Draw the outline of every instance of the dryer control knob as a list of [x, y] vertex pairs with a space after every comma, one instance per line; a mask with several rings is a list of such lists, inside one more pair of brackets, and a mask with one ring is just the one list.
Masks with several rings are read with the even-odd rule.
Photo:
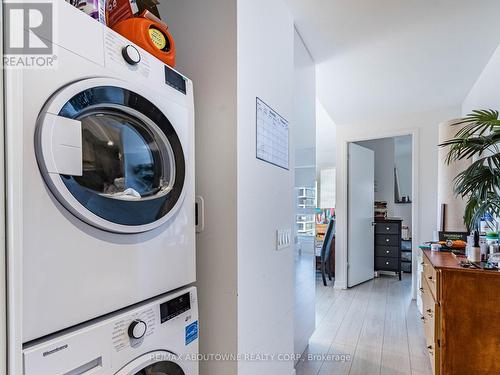
[[147, 325], [144, 321], [140, 320], [135, 320], [129, 325], [128, 332], [129, 337], [135, 339], [141, 339], [145, 334], [147, 330]]
[[122, 55], [126, 62], [131, 65], [135, 65], [139, 63], [141, 60], [141, 56], [138, 50], [135, 46], [131, 45], [128, 45], [122, 48]]

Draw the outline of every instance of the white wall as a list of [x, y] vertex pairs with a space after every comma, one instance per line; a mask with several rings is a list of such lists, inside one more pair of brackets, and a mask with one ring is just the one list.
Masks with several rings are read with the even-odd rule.
[[500, 46], [499, 46], [488, 63], [462, 104], [462, 115], [469, 114], [472, 110], [479, 109], [489, 109], [500, 110]]
[[386, 138], [357, 142], [357, 144], [370, 149], [374, 151], [375, 159], [375, 201], [387, 201], [388, 212], [388, 216], [394, 216], [394, 167], [395, 163], [394, 142], [394, 138]]
[[[205, 353], [237, 353], [237, 288], [236, 165], [236, 108], [236, 2], [232, 0], [214, 0], [210, 1], [190, 0], [163, 0], [159, 6], [162, 17], [168, 24], [176, 40], [178, 55], [178, 69], [194, 81], [196, 124], [196, 194], [205, 197], [205, 231], [197, 236], [197, 283], [200, 307], [200, 352]], [[216, 361], [200, 363], [200, 373], [206, 375], [233, 375], [237, 373], [237, 363]]]
[[[317, 193], [319, 206], [323, 208], [332, 208], [330, 207], [325, 207], [321, 205], [322, 198], [321, 185], [321, 170], [336, 168], [336, 142], [337, 138], [336, 131], [336, 125], [328, 113], [319, 99], [316, 99], [316, 159], [317, 173], [318, 189]], [[335, 178], [330, 182], [335, 185]], [[330, 188], [335, 192], [335, 186]]]
[[411, 168], [412, 164], [412, 141], [411, 136], [404, 136], [400, 137], [394, 137], [395, 165], [398, 171], [399, 178], [400, 192], [402, 196], [411, 196], [412, 184]]
[[[4, 231], [5, 225], [5, 215], [4, 198], [0, 205], [0, 292], [0, 375], [5, 375], [7, 368], [7, 308], [6, 303], [7, 299], [6, 270], [6, 240]], [[4, 146], [4, 113], [3, 109], [4, 97], [3, 73], [0, 77], [0, 137], [1, 141], [0, 152], [0, 196], [5, 197], [5, 193], [4, 188], [5, 184], [4, 175], [4, 157], [5, 153]], [[3, 72], [3, 30], [0, 26], [0, 66]], [[0, 6], [0, 19], [3, 19], [2, 9]]]
[[[282, 0], [263, 1], [236, 0], [165, 0], [160, 5], [161, 17], [169, 24], [177, 44], [179, 70], [190, 76], [194, 83], [196, 112], [197, 194], [204, 196], [206, 203], [205, 232], [197, 237], [198, 281], [200, 308], [200, 350], [205, 353], [292, 353], [294, 325], [293, 270], [293, 252], [291, 248], [279, 252], [275, 250], [276, 229], [293, 227], [293, 160], [293, 148], [290, 157], [290, 172], [256, 159], [255, 131], [256, 127], [255, 108], [257, 95], [291, 122], [291, 142], [294, 136], [293, 122], [294, 62], [294, 29], [292, 17]], [[200, 372], [204, 375], [266, 374], [289, 375], [293, 372], [293, 361], [256, 362], [219, 362], [202, 362]]]
[[375, 152], [375, 179], [376, 185], [375, 200], [383, 201], [387, 201], [388, 213], [388, 217], [397, 217], [403, 219], [403, 224], [409, 227], [411, 234], [412, 226], [412, 204], [395, 204], [395, 188], [394, 165], [398, 168], [400, 183], [406, 195], [411, 195], [412, 185], [412, 167], [411, 136], [394, 137], [377, 139], [367, 141], [355, 142], [360, 145], [369, 148]]
[[413, 194], [413, 200], [419, 209], [413, 213], [414, 217], [413, 223], [415, 244], [432, 238], [432, 233], [437, 227], [437, 184], [438, 124], [444, 120], [456, 117], [461, 112], [458, 106], [431, 111], [390, 118], [370, 118], [363, 122], [344, 124], [337, 124], [337, 204], [337, 236], [336, 287], [345, 287], [346, 281], [345, 257], [347, 244], [346, 240], [347, 186], [347, 142], [352, 141], [358, 141], [391, 136], [407, 135], [413, 133], [414, 150], [418, 156], [415, 168], [418, 192]]
[[324, 168], [331, 168], [336, 166], [336, 125], [326, 110], [321, 102], [317, 98], [316, 103], [316, 155], [318, 171]]
[[[315, 64], [299, 34], [295, 30], [294, 43], [295, 68], [294, 107], [294, 118], [293, 122], [294, 132], [293, 143], [295, 150], [295, 187], [314, 187], [316, 179], [316, 135]], [[311, 238], [309, 241], [300, 240], [295, 249], [294, 292], [294, 353], [301, 353], [305, 351], [309, 340], [315, 328], [315, 265], [314, 242]]]
[[[241, 353], [293, 353], [294, 312], [293, 283], [293, 249], [289, 248], [282, 251], [275, 251], [276, 230], [280, 228], [293, 228], [293, 167], [294, 155], [290, 155], [290, 172], [256, 159], [255, 133], [256, 129], [255, 106], [256, 96], [260, 98], [291, 122], [291, 138], [295, 137], [293, 124], [294, 60], [294, 30], [293, 19], [283, 0], [237, 0], [238, 80], [238, 132], [237, 136], [238, 174], [238, 337], [238, 348]], [[289, 375], [293, 372], [293, 362], [280, 361], [266, 362], [251, 362], [241, 361], [238, 374]]]
[[500, 45], [498, 47], [476, 82], [462, 104], [462, 111], [461, 115], [464, 116], [472, 112], [472, 110], [478, 110], [491, 109], [500, 111]]
[[[403, 136], [394, 138], [395, 156], [395, 164], [399, 175], [400, 193], [404, 196], [409, 195], [412, 200], [412, 140], [411, 136]], [[411, 235], [412, 229], [412, 204], [394, 204], [394, 216], [399, 217], [403, 219], [403, 225], [408, 226]]]

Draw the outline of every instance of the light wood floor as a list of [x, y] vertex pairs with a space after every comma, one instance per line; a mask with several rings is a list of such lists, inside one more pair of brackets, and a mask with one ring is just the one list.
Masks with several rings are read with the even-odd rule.
[[[317, 285], [316, 308], [316, 330], [310, 341], [309, 347], [305, 354], [315, 356], [310, 360], [301, 361], [297, 366], [297, 375], [415, 375], [432, 375], [423, 332], [423, 327], [416, 304], [411, 298], [411, 276], [405, 274], [402, 282], [391, 276], [383, 276], [348, 290], [335, 290], [332, 286], [324, 287], [321, 282]], [[335, 358], [332, 354], [344, 355], [344, 358]]]

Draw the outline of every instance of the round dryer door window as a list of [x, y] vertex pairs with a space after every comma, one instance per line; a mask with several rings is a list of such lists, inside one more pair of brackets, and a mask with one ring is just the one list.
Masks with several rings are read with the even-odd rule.
[[182, 370], [180, 366], [172, 362], [164, 361], [162, 362], [158, 362], [147, 367], [132, 375], [185, 375], [184, 371]]
[[133, 360], [118, 371], [115, 375], [185, 375], [190, 372], [189, 368], [194, 368], [191, 365], [187, 370], [182, 368], [177, 355], [164, 350], [159, 350], [157, 351], [149, 352], [146, 354]]
[[58, 201], [72, 213], [89, 224], [104, 230], [120, 233], [137, 233], [153, 229], [165, 223], [175, 212], [182, 201], [185, 178], [185, 158], [183, 148], [176, 130], [163, 111], [135, 90], [119, 85], [95, 85], [97, 80], [80, 81], [75, 88], [69, 87], [56, 95], [39, 117], [36, 138], [36, 151], [39, 164], [45, 180]]

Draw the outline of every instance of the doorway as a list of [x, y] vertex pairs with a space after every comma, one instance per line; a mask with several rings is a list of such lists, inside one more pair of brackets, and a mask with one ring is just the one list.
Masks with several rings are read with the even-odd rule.
[[[398, 248], [397, 252], [392, 248], [384, 249], [385, 253], [397, 259], [398, 267], [396, 274], [403, 273], [411, 274], [412, 296], [416, 299], [416, 266], [418, 238], [418, 223], [416, 219], [418, 203], [418, 129], [371, 137], [341, 140], [339, 143], [341, 160], [337, 186], [339, 204], [337, 209], [338, 217], [338, 251], [336, 255], [336, 273], [340, 276], [335, 285], [338, 288], [347, 288], [382, 274], [395, 275], [394, 271], [390, 272], [379, 265], [377, 271], [375, 263], [377, 261], [375, 227], [375, 202], [384, 219], [390, 218], [400, 220], [398, 232], [390, 233], [401, 239], [401, 243], [388, 243]], [[364, 193], [356, 192], [356, 182], [369, 183], [369, 181], [362, 181], [351, 172], [364, 174], [359, 171], [352, 171], [351, 144], [373, 152], [373, 194], [373, 201]], [[359, 221], [349, 219], [359, 213], [358, 205], [364, 205], [364, 227], [359, 226]], [[358, 164], [361, 168], [365, 168], [369, 161], [365, 155]], [[383, 240], [391, 241], [390, 236]], [[369, 214], [368, 206], [372, 206]], [[390, 264], [392, 259], [386, 259]], [[351, 195], [358, 194], [357, 198]], [[371, 220], [367, 220], [370, 215]]]

